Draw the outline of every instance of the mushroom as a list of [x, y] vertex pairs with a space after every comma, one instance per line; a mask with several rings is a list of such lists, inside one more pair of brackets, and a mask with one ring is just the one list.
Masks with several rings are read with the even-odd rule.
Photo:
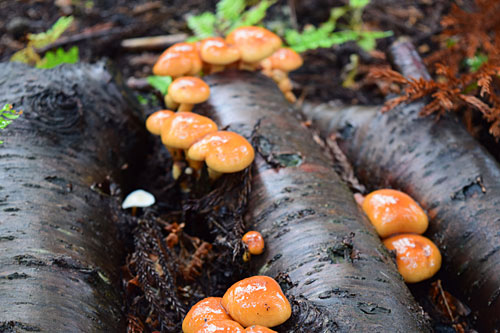
[[281, 47], [282, 43], [281, 39], [275, 34], [265, 28], [253, 26], [247, 26], [245, 27], [240, 27], [232, 31], [226, 38], [227, 43], [235, 45], [240, 52], [242, 63], [241, 69], [253, 70], [258, 66], [260, 61], [271, 55]]
[[273, 278], [266, 276], [254, 276], [242, 280], [232, 285], [225, 293], [222, 300], [222, 305], [233, 319], [237, 321], [244, 326], [259, 325], [266, 327], [273, 327], [284, 323], [291, 315], [291, 307], [289, 302], [283, 293], [279, 284]]
[[213, 38], [208, 38], [202, 41], [200, 45], [200, 51], [201, 59], [205, 62], [211, 65], [208, 74], [213, 73], [224, 70], [224, 66], [235, 62], [240, 59], [240, 53], [238, 49], [234, 46], [230, 44], [226, 43], [224, 39], [220, 37], [211, 37]]
[[132, 215], [135, 216], [138, 207], [141, 208], [149, 207], [155, 203], [155, 197], [150, 193], [141, 189], [132, 192], [126, 197], [122, 204], [122, 209], [132, 208]]
[[380, 237], [384, 238], [397, 233], [412, 233], [423, 234], [428, 226], [428, 219], [426, 214], [423, 210], [411, 197], [404, 193], [396, 190], [388, 189], [382, 189], [370, 193], [365, 198], [362, 204], [362, 208], [375, 228]]
[[215, 320], [231, 320], [231, 318], [221, 304], [222, 298], [218, 297], [208, 297], [196, 303], [189, 311], [185, 317], [182, 324], [182, 329], [184, 333], [194, 333], [199, 329], [207, 322]]
[[263, 253], [264, 249], [264, 244], [265, 246], [264, 240], [260, 232], [256, 231], [248, 231], [242, 238], [243, 244], [244, 242], [247, 246], [249, 254], [255, 255], [259, 255]]
[[214, 320], [210, 321], [207, 321], [201, 328], [196, 331], [196, 333], [209, 333], [215, 332], [238, 333], [245, 333], [244, 329], [238, 322], [231, 320]]
[[195, 161], [205, 161], [209, 175], [212, 180], [216, 180], [224, 173], [232, 173], [241, 171], [250, 165], [253, 161], [255, 153], [253, 148], [249, 142], [243, 137], [236, 133], [228, 131], [219, 131], [208, 134], [190, 147], [187, 153], [188, 158]]
[[[170, 149], [176, 149], [180, 152], [182, 150], [186, 150], [191, 147], [194, 143], [208, 134], [217, 131], [217, 126], [210, 118], [189, 112], [177, 112], [175, 115], [165, 120], [161, 130], [161, 139], [163, 144]], [[191, 161], [188, 157], [187, 160], [191, 168], [197, 170], [201, 169], [202, 162]], [[174, 174], [174, 179], [178, 179], [179, 171]]]
[[194, 104], [201, 103], [205, 101], [209, 98], [210, 93], [210, 89], [208, 85], [202, 80], [198, 78], [194, 77], [181, 77], [174, 80], [169, 87], [168, 97], [169, 95], [173, 101], [180, 104], [178, 111], [191, 111], [194, 105]]
[[422, 281], [431, 277], [440, 269], [442, 258], [439, 250], [435, 244], [430, 240], [423, 236], [415, 234], [401, 234], [385, 239], [383, 242], [387, 249], [396, 251], [396, 261], [399, 272], [407, 283], [414, 283]]
[[277, 332], [266, 327], [258, 325], [252, 325], [252, 326], [245, 328], [245, 333], [277, 333]]
[[166, 76], [171, 76], [175, 78], [185, 75], [198, 75], [200, 72], [202, 67], [202, 63], [195, 44], [191, 43], [176, 43], [167, 49], [162, 53], [153, 67], [153, 72], [155, 75]]
[[262, 73], [272, 78], [278, 85], [280, 89], [291, 103], [295, 102], [296, 98], [291, 91], [293, 87], [288, 75], [289, 72], [298, 69], [303, 63], [302, 57], [291, 48], [281, 48], [268, 57], [261, 61]]
[[175, 112], [168, 110], [161, 110], [153, 113], [149, 116], [148, 117], [146, 121], [146, 127], [148, 131], [154, 135], [158, 135], [157, 136], [161, 135], [161, 128], [164, 122], [167, 118], [169, 118], [175, 114]]

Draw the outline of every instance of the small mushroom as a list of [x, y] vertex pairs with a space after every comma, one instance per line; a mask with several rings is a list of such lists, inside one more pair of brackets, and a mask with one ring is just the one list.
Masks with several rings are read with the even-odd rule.
[[245, 328], [245, 333], [277, 333], [277, 332], [266, 327], [258, 325], [252, 325], [252, 326]]
[[253, 161], [255, 155], [254, 150], [250, 143], [243, 137], [236, 133], [228, 131], [219, 131], [208, 134], [190, 147], [187, 153], [188, 158], [195, 161], [205, 161], [209, 175], [212, 180], [216, 180], [224, 173], [232, 173], [241, 171], [250, 165]]
[[202, 41], [200, 45], [200, 53], [202, 60], [210, 65], [208, 73], [213, 73], [224, 70], [224, 66], [235, 62], [240, 59], [240, 53], [238, 49], [234, 46], [230, 44], [226, 43], [224, 39], [220, 37], [211, 37], [213, 38], [208, 38]]
[[137, 208], [143, 208], [151, 206], [155, 203], [155, 197], [150, 193], [141, 189], [132, 192], [126, 197], [122, 204], [122, 209], [132, 208], [132, 215], [135, 216]]
[[221, 304], [222, 298], [218, 297], [209, 297], [200, 301], [193, 306], [189, 311], [185, 317], [182, 324], [182, 329], [184, 333], [194, 333], [199, 329], [207, 322], [215, 320], [231, 320], [231, 318]]
[[185, 75], [197, 75], [200, 73], [202, 66], [202, 62], [200, 58], [195, 44], [191, 43], [176, 43], [163, 52], [158, 59], [153, 68], [153, 72], [155, 75], [166, 76], [171, 76], [175, 78]]
[[295, 51], [289, 48], [280, 48], [269, 57], [261, 61], [262, 73], [272, 78], [278, 85], [280, 89], [290, 102], [294, 103], [296, 99], [291, 91], [293, 87], [288, 75], [289, 72], [298, 69], [303, 63], [302, 57]]
[[222, 305], [233, 319], [246, 327], [254, 325], [260, 325], [266, 327], [273, 327], [284, 323], [291, 315], [291, 307], [289, 302], [283, 293], [278, 283], [273, 279], [267, 276], [254, 276], [242, 280], [232, 285], [225, 293], [222, 300]]
[[168, 97], [169, 95], [173, 101], [180, 104], [178, 111], [183, 111], [187, 112], [192, 110], [194, 104], [201, 103], [205, 101], [209, 98], [210, 94], [210, 89], [208, 85], [202, 80], [198, 78], [194, 77], [181, 77], [174, 80], [169, 87]]
[[263, 253], [265, 244], [264, 239], [259, 231], [248, 231], [242, 238], [243, 244], [244, 242], [247, 246], [249, 253], [253, 255], [259, 255]]
[[407, 283], [414, 283], [422, 281], [431, 277], [440, 269], [442, 258], [439, 250], [435, 244], [430, 240], [423, 236], [415, 234], [401, 234], [385, 239], [383, 242], [387, 249], [396, 251], [396, 261], [399, 272]]
[[153, 113], [147, 118], [146, 123], [146, 127], [148, 131], [154, 135], [158, 135], [157, 136], [161, 135], [161, 128], [165, 120], [169, 118], [174, 115], [175, 115], [175, 112], [168, 110], [161, 110]]
[[[169, 149], [176, 149], [182, 156], [182, 150], [187, 150], [196, 142], [208, 134], [217, 131], [217, 126], [210, 118], [189, 112], [177, 112], [175, 115], [165, 120], [161, 130], [161, 139], [163, 144]], [[197, 170], [201, 169], [202, 162], [193, 161], [187, 158], [188, 163], [193, 169]], [[175, 173], [179, 176], [179, 172]]]
[[224, 333], [222, 332], [229, 333], [244, 333], [244, 329], [238, 322], [231, 320], [213, 320], [211, 321], [207, 321], [201, 328], [196, 331], [196, 333], [208, 333], [219, 332]]
[[247, 26], [245, 27], [240, 27], [232, 31], [226, 38], [226, 42], [235, 46], [240, 52], [242, 63], [242, 67], [239, 69], [246, 69], [253, 70], [258, 67], [260, 61], [271, 55], [281, 47], [282, 43], [281, 39], [275, 34], [264, 28], [253, 26]]
[[428, 226], [428, 218], [426, 214], [423, 210], [411, 197], [404, 193], [396, 190], [388, 189], [382, 189], [369, 193], [363, 201], [362, 208], [375, 228], [380, 237], [383, 238], [399, 233], [412, 233], [423, 234], [426, 230]]

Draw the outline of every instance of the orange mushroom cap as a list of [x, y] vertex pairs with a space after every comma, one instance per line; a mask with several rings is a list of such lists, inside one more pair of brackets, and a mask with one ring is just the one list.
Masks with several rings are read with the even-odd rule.
[[279, 69], [285, 72], [289, 72], [298, 69], [303, 63], [302, 57], [296, 52], [290, 48], [281, 48], [275, 52], [269, 57], [265, 60], [269, 59], [271, 67], [274, 69]]
[[208, 63], [218, 65], [225, 65], [237, 61], [240, 57], [240, 53], [238, 49], [234, 46], [230, 44], [226, 43], [224, 39], [220, 37], [211, 37], [213, 38], [208, 38], [202, 41], [200, 47], [200, 52], [202, 60]]
[[415, 233], [420, 234], [424, 233], [428, 226], [428, 219], [426, 214], [420, 206], [408, 195], [399, 191], [388, 189], [383, 189], [372, 192], [365, 197], [362, 207], [381, 238], [384, 238], [391, 235], [399, 233]]
[[423, 236], [415, 234], [403, 234], [389, 237], [383, 241], [384, 245], [390, 250], [396, 250], [396, 261], [398, 269], [406, 283], [414, 283], [422, 281], [431, 277], [440, 269], [442, 258], [439, 250], [435, 244], [430, 240]]
[[265, 243], [261, 233], [260, 233], [256, 231], [249, 231], [242, 237], [242, 241], [246, 244], [250, 253], [251, 254], [256, 255], [260, 255], [264, 251], [264, 247]]
[[175, 114], [175, 112], [168, 110], [161, 110], [153, 113], [147, 118], [146, 123], [146, 127], [148, 131], [154, 135], [158, 135], [158, 137], [161, 133], [161, 128], [164, 122], [167, 118], [169, 118]]
[[194, 333], [199, 329], [207, 322], [215, 320], [231, 320], [231, 318], [221, 304], [222, 298], [218, 297], [209, 297], [200, 301], [193, 306], [189, 311], [185, 317], [182, 324], [182, 329], [184, 333]]
[[235, 45], [240, 52], [241, 58], [243, 61], [251, 63], [259, 61], [271, 55], [281, 47], [282, 41], [277, 35], [264, 28], [252, 26], [248, 26], [246, 27], [240, 27], [232, 31], [226, 38], [227, 43]]
[[278, 283], [273, 279], [267, 276], [254, 276], [242, 280], [232, 285], [225, 293], [222, 300], [222, 305], [227, 311], [232, 318], [240, 323], [244, 326], [259, 325], [266, 327], [273, 327], [284, 323], [291, 315], [291, 307], [289, 302], [283, 293]]
[[251, 164], [255, 156], [254, 149], [246, 139], [240, 135], [236, 133], [228, 131], [219, 131], [208, 134], [190, 147], [187, 153], [187, 157], [196, 161], [205, 161], [208, 167], [217, 172], [224, 173], [233, 173], [243, 170]]
[[209, 333], [216, 332], [237, 333], [244, 333], [244, 329], [238, 322], [231, 320], [213, 320], [205, 323], [201, 328], [196, 331], [196, 333]]
[[266, 327], [265, 327], [258, 325], [252, 325], [252, 326], [245, 328], [245, 333], [277, 333], [277, 332]]
[[166, 119], [163, 124], [161, 131], [161, 140], [164, 145], [171, 148], [188, 149], [195, 142], [209, 133], [217, 131], [217, 126], [210, 118], [189, 112], [178, 112], [171, 117]]
[[194, 77], [181, 77], [174, 80], [169, 87], [168, 93], [176, 103], [183, 103], [194, 104], [201, 103], [205, 101], [209, 98], [210, 94], [210, 89], [208, 85], [202, 80], [198, 78]]
[[190, 43], [178, 43], [173, 45], [162, 53], [153, 67], [153, 73], [156, 75], [170, 76], [177, 77], [184, 75], [196, 75], [201, 71], [202, 63], [195, 45]]

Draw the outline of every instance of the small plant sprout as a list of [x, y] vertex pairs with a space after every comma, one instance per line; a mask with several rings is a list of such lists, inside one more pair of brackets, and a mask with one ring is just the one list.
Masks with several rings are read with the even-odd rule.
[[[3, 108], [1, 109], [0, 110], [0, 130], [2, 130], [12, 123], [12, 121], [18, 118], [22, 113], [22, 111], [17, 111], [12, 109], [12, 105], [10, 104], [5, 104]], [[0, 140], [0, 144], [4, 144], [2, 140]]]
[[150, 193], [141, 189], [132, 192], [126, 197], [122, 204], [122, 209], [132, 208], [132, 215], [135, 216], [138, 208], [143, 208], [151, 206], [155, 203], [155, 197]]

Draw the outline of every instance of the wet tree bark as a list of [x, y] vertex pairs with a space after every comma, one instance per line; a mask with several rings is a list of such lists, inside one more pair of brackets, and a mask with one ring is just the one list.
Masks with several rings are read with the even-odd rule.
[[0, 104], [10, 103], [25, 113], [0, 134], [5, 142], [0, 148], [0, 332], [105, 332], [124, 331], [124, 322], [121, 310], [121, 298], [117, 286], [119, 265], [122, 259], [116, 227], [110, 219], [109, 205], [115, 182], [122, 183], [122, 167], [133, 164], [135, 149], [143, 138], [139, 112], [106, 70], [104, 64], [63, 66], [50, 70], [38, 70], [19, 64], [0, 64]]
[[[418, 115], [426, 101], [419, 101], [382, 114], [375, 107], [351, 107], [335, 112], [332, 108], [324, 107], [309, 110], [307, 115], [321, 131], [324, 136], [337, 133], [341, 147], [351, 161], [360, 180], [373, 188], [388, 186], [403, 190], [415, 198], [428, 212], [431, 219], [429, 230], [425, 233], [439, 246], [443, 256], [442, 272], [447, 279], [446, 283], [448, 287], [454, 286], [454, 291], [472, 307], [478, 319], [478, 327], [487, 332], [500, 328], [500, 166], [491, 155], [472, 138], [460, 122], [453, 116], [445, 115], [438, 121], [431, 117], [423, 118]], [[392, 53], [398, 69], [406, 76], [427, 78], [428, 74], [412, 46], [407, 43], [398, 43], [393, 46]]]
[[259, 74], [240, 72], [226, 72], [205, 78], [211, 89], [211, 99], [201, 108], [201, 112], [213, 118], [221, 127], [228, 126], [232, 130], [250, 137], [253, 130], [257, 152], [248, 211], [246, 218], [249, 228], [262, 232], [268, 244], [264, 254], [253, 258], [253, 273], [275, 276], [284, 272], [290, 279], [287, 294], [295, 296], [297, 301], [293, 319], [278, 331], [285, 332], [332, 332], [336, 331], [379, 332], [420, 332], [429, 330], [419, 309], [399, 275], [388, 253], [356, 205], [348, 188], [332, 170], [330, 161], [314, 141], [311, 133], [294, 117], [293, 112], [273, 82]]

